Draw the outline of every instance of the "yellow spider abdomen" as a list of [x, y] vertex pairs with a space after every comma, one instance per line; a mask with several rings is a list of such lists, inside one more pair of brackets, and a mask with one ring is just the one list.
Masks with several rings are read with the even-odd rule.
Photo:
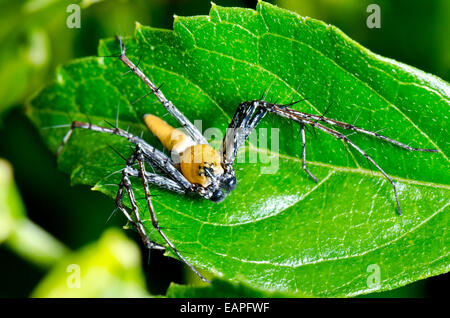
[[205, 168], [211, 169], [213, 174], [217, 176], [222, 175], [224, 171], [221, 165], [221, 157], [212, 147], [206, 144], [197, 144], [186, 149], [181, 156], [181, 172], [191, 183], [200, 184], [201, 186], [206, 187], [211, 183], [210, 179], [206, 173]]
[[194, 184], [198, 184], [206, 188], [211, 182], [210, 178], [204, 169], [210, 169], [211, 173], [217, 176], [222, 175], [224, 171], [221, 164], [221, 157], [209, 144], [197, 144], [187, 135], [183, 132], [171, 126], [158, 117], [147, 113], [144, 117], [144, 121], [146, 125], [155, 136], [159, 139], [166, 149], [178, 153], [180, 157], [180, 169], [185, 178], [190, 182]]
[[144, 117], [144, 121], [146, 125], [155, 136], [159, 139], [166, 149], [173, 151], [180, 154], [184, 151], [189, 147], [195, 145], [194, 141], [187, 135], [181, 131], [169, 125], [165, 121], [158, 117], [147, 113]]

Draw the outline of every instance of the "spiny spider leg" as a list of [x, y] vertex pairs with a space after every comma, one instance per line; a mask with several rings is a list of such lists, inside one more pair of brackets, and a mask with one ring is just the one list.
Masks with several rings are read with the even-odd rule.
[[[115, 200], [117, 208], [125, 215], [129, 222], [135, 226], [143, 241], [146, 246], [150, 249], [157, 249], [164, 250], [164, 247], [150, 240], [145, 233], [145, 230], [142, 225], [140, 220], [139, 213], [134, 212], [135, 205], [133, 201], [134, 195], [132, 192], [130, 196], [128, 185], [132, 186], [127, 175], [126, 169], [124, 169], [122, 173], [122, 179], [119, 185]], [[135, 216], [135, 220], [133, 220], [127, 210], [122, 203], [123, 199], [124, 191], [123, 192], [124, 187], [128, 193], [133, 209]], [[127, 167], [130, 167], [134, 163], [135, 159], [135, 153], [127, 161]]]
[[221, 151], [225, 167], [232, 166], [238, 151], [253, 130], [259, 123], [266, 114], [267, 110], [258, 106], [257, 104], [245, 102], [239, 105], [228, 127], [222, 143], [222, 147]]
[[[186, 194], [186, 189], [181, 186], [176, 182], [170, 179], [155, 173], [146, 172], [145, 175], [147, 182], [155, 185], [159, 187], [164, 188], [173, 192], [181, 194]], [[129, 176], [138, 177], [140, 177], [140, 171], [132, 168], [127, 168], [127, 173], [128, 171]]]
[[303, 121], [308, 124], [325, 132], [326, 133], [331, 135], [338, 139], [342, 140], [348, 144], [356, 150], [362, 155], [380, 171], [391, 184], [393, 188], [396, 200], [398, 212], [399, 216], [402, 214], [398, 196], [397, 188], [395, 183], [385, 171], [367, 154], [355, 144], [351, 141], [343, 134], [339, 132], [324, 126], [316, 122], [305, 120]]
[[[232, 165], [238, 150], [261, 120], [269, 110], [261, 106], [259, 102], [245, 102], [240, 104], [233, 117], [227, 130], [227, 132], [222, 145], [222, 152], [225, 166]], [[302, 167], [315, 182], [318, 182], [317, 178], [306, 168], [306, 142], [304, 128], [305, 128], [304, 124], [301, 124], [302, 146]], [[293, 102], [290, 104], [294, 104], [298, 102]]]
[[136, 159], [139, 165], [139, 168], [144, 189], [145, 196], [153, 227], [155, 228], [176, 255], [199, 277], [206, 282], [210, 282], [196, 270], [179, 252], [174, 245], [168, 238], [164, 233], [159, 226], [153, 206], [150, 195], [149, 187], [147, 178], [143, 177], [146, 175], [144, 156], [141, 149], [140, 149], [139, 144], [136, 148]]
[[[321, 116], [313, 115], [297, 111], [287, 107], [286, 105], [279, 105], [260, 100], [256, 100], [245, 102], [240, 104], [230, 124], [229, 128], [239, 128], [229, 134], [228, 130], [223, 142], [222, 149], [225, 165], [232, 165], [238, 150], [250, 133], [253, 128], [258, 124], [260, 119], [254, 113], [262, 114], [263, 117], [267, 111], [282, 117], [295, 121], [301, 125], [302, 139], [302, 150], [303, 168], [313, 179], [317, 179], [306, 169], [305, 160], [305, 142], [304, 131], [305, 125], [309, 125], [347, 143], [362, 155], [373, 165], [377, 168], [392, 185], [396, 199], [398, 214], [401, 215], [401, 209], [398, 197], [398, 193], [396, 185], [386, 172], [366, 153], [343, 134], [318, 123], [319, 120], [331, 125], [336, 125], [342, 128], [349, 129], [375, 137], [391, 143], [404, 149], [412, 151], [437, 152], [437, 150], [432, 149], [414, 148], [376, 133], [365, 130], [352, 125], [334, 120]], [[247, 123], [252, 122], [252, 124]]]
[[[343, 134], [320, 124], [316, 121], [322, 121], [329, 120], [329, 123], [342, 124], [354, 127], [354, 126], [328, 119], [324, 117], [302, 113], [286, 107], [282, 105], [271, 104], [263, 101], [253, 101], [265, 109], [280, 116], [286, 118], [293, 120], [301, 124], [307, 124], [324, 132], [344, 141], [356, 150], [362, 155], [380, 171], [391, 184], [393, 188], [397, 204], [398, 214], [401, 215], [401, 209], [398, 197], [397, 187], [394, 182], [389, 176], [374, 160], [355, 144], [351, 141]], [[408, 150], [417, 151], [435, 152], [437, 150], [417, 148], [413, 148], [391, 139], [359, 128], [360, 132], [365, 133], [380, 139], [388, 141], [400, 147]]]
[[207, 140], [203, 136], [199, 130], [190, 122], [188, 118], [175, 107], [172, 102], [167, 99], [159, 88], [151, 82], [149, 78], [132, 62], [128, 58], [126, 55], [126, 50], [125, 46], [120, 37], [117, 37], [121, 48], [121, 53], [119, 59], [148, 86], [160, 102], [167, 110], [186, 130], [190, 134], [194, 141], [200, 144], [208, 144]]
[[[153, 226], [163, 238], [176, 255], [204, 281], [209, 283], [179, 252], [162, 231], [158, 224], [150, 197], [149, 186], [149, 182], [179, 193], [194, 192], [194, 187], [174, 166], [172, 160], [163, 153], [150, 145], [140, 138], [130, 133], [119, 128], [108, 128], [82, 122], [74, 121], [71, 126], [71, 128], [64, 138], [59, 150], [58, 154], [68, 141], [74, 129], [79, 128], [120, 136], [125, 138], [130, 142], [136, 144], [136, 150], [127, 161], [126, 167], [122, 171], [122, 177], [116, 197], [116, 205], [133, 225], [134, 224], [144, 243], [148, 248], [165, 249], [165, 248], [151, 241], [146, 234], [140, 218], [139, 211], [132, 187], [130, 177], [139, 177], [142, 181], [144, 186], [145, 196]], [[152, 165], [167, 173], [173, 180], [165, 177], [150, 173], [145, 171], [145, 161]], [[123, 189], [125, 189], [128, 195], [134, 216], [134, 221], [122, 203], [124, 193]], [[136, 161], [139, 166], [139, 171], [132, 168]]]
[[188, 192], [194, 192], [194, 187], [174, 165], [170, 158], [162, 152], [148, 144], [142, 139], [126, 131], [119, 128], [110, 128], [102, 127], [97, 125], [74, 121], [71, 126], [65, 137], [64, 137], [60, 147], [58, 148], [57, 155], [59, 155], [71, 136], [74, 129], [80, 128], [98, 132], [112, 134], [126, 138], [130, 142], [139, 146], [142, 150], [147, 161], [152, 165], [158, 168], [167, 174], [172, 180], [176, 182]]
[[317, 184], [318, 180], [307, 168], [306, 165], [306, 147], [305, 128], [305, 124], [303, 123], [300, 124], [300, 128], [302, 139], [302, 168]]
[[292, 113], [297, 114], [307, 119], [317, 121], [321, 121], [327, 124], [340, 127], [344, 129], [351, 130], [377, 138], [393, 144], [399, 147], [410, 151], [433, 152], [438, 152], [438, 150], [434, 149], [414, 148], [402, 143], [379, 134], [375, 132], [369, 131], [347, 123], [342, 122], [332, 119], [321, 116], [305, 113], [286, 108], [286, 111]]

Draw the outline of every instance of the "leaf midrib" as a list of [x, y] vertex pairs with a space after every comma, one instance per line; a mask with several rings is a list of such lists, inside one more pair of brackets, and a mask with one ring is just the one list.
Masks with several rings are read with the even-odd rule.
[[[443, 211], [450, 203], [449, 201], [437, 210], [432, 214], [413, 227], [391, 240], [381, 244], [375, 247], [353, 255], [347, 255], [343, 256], [324, 259], [320, 259], [315, 261], [309, 262], [304, 262], [296, 265], [279, 263], [275, 263], [271, 261], [260, 261], [250, 260], [239, 258], [235, 256], [219, 253], [212, 250], [200, 242], [195, 242], [203, 246], [201, 247], [205, 249], [216, 255], [226, 258], [228, 257], [243, 263], [249, 263], [257, 265], [270, 265], [275, 267], [279, 267], [296, 268], [309, 265], [314, 265], [316, 264], [342, 260], [360, 257], [390, 245], [401, 239], [405, 236], [417, 230], [432, 219]], [[449, 255], [450, 253], [445, 254]]]
[[[208, 225], [224, 227], [232, 227], [255, 223], [277, 215], [281, 212], [293, 206], [302, 201], [324, 183], [336, 172], [343, 172], [357, 174], [364, 176], [385, 178], [382, 174], [371, 171], [373, 170], [349, 168], [316, 162], [308, 162], [309, 165], [314, 165], [329, 168], [331, 170], [326, 177], [320, 180], [319, 183], [302, 196], [299, 200], [295, 202], [288, 207], [274, 214], [270, 214], [264, 217], [245, 222], [239, 222], [228, 224], [224, 224], [211, 222], [202, 220], [181, 212], [164, 203], [164, 201], [158, 200], [158, 197], [153, 198], [154, 201], [159, 203], [167, 209], [172, 211], [184, 217], [189, 218], [204, 225]], [[441, 184], [421, 182], [416, 180], [408, 179], [392, 176], [393, 179], [398, 180], [404, 183], [448, 190], [450, 190], [450, 186]], [[273, 152], [267, 149], [262, 149], [251, 146], [245, 148], [249, 150], [264, 151], [267, 153], [296, 162], [301, 162], [301, 159], [283, 155]]]
[[[367, 169], [361, 168], [352, 168], [314, 161], [306, 160], [307, 164], [316, 166], [325, 167], [336, 171], [364, 175], [375, 176], [385, 178], [383, 174], [374, 170]], [[431, 182], [421, 181], [416, 180], [402, 177], [391, 174], [388, 175], [393, 179], [400, 181], [404, 183], [424, 186], [443, 189], [450, 190], [450, 185]], [[294, 157], [269, 150], [270, 149], [256, 147], [250, 144], [250, 148], [247, 149], [265, 153], [271, 155], [297, 162], [302, 162], [301, 158]]]

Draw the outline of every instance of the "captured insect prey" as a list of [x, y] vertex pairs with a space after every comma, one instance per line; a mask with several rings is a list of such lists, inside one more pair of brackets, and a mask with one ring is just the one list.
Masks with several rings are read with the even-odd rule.
[[[136, 75], [142, 80], [165, 108], [180, 124], [184, 131], [173, 127], [160, 118], [151, 114], [142, 114], [145, 125], [161, 142], [164, 147], [171, 152], [172, 156], [167, 155], [146, 142], [143, 138], [132, 134], [118, 127], [103, 127], [89, 123], [74, 121], [63, 140], [58, 152], [59, 154], [75, 129], [80, 128], [123, 137], [136, 147], [126, 162], [115, 200], [117, 207], [136, 228], [144, 243], [150, 248], [164, 249], [168, 247], [204, 281], [208, 282], [180, 252], [164, 233], [158, 222], [157, 215], [153, 207], [150, 191], [150, 184], [180, 194], [196, 194], [205, 199], [218, 203], [226, 199], [227, 195], [237, 187], [237, 179], [233, 167], [238, 151], [268, 112], [299, 124], [302, 149], [302, 167], [313, 183], [319, 181], [306, 167], [306, 147], [305, 128], [310, 126], [343, 141], [370, 162], [392, 185], [398, 212], [401, 216], [401, 208], [396, 184], [390, 176], [363, 150], [342, 133], [329, 127], [335, 127], [374, 137], [409, 151], [438, 152], [433, 149], [414, 148], [374, 132], [319, 115], [309, 114], [290, 108], [300, 101], [282, 105], [261, 100], [244, 101], [238, 105], [225, 134], [219, 151], [211, 147], [203, 135], [180, 110], [166, 98], [160, 88], [154, 85], [138, 66], [127, 57], [125, 45], [118, 36], [121, 53], [117, 57]], [[151, 241], [142, 224], [138, 206], [130, 178], [137, 178], [141, 180], [149, 216], [153, 226], [165, 241], [165, 247]], [[125, 192], [130, 201], [131, 213], [123, 203]], [[147, 171], [146, 165], [156, 168], [159, 173]]]

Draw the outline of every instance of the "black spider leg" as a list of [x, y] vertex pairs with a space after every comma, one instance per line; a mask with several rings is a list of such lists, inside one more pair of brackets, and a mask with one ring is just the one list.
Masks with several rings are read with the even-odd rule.
[[138, 163], [142, 182], [143, 184], [145, 195], [146, 200], [152, 223], [153, 227], [154, 227], [176, 255], [202, 280], [209, 283], [209, 281], [196, 270], [193, 265], [190, 264], [179, 252], [172, 242], [168, 238], [164, 233], [159, 226], [158, 222], [153, 206], [150, 195], [150, 192], [147, 178], [145, 177], [146, 173], [145, 166], [145, 158], [142, 151], [137, 144], [136, 151], [136, 159]]
[[318, 122], [320, 121], [330, 125], [337, 126], [341, 128], [354, 131], [374, 137], [385, 141], [393, 144], [399, 147], [410, 151], [433, 152], [438, 152], [438, 150], [434, 149], [414, 148], [385, 136], [381, 135], [376, 132], [369, 131], [347, 123], [342, 122], [322, 116], [315, 115], [301, 112], [290, 109], [288, 111], [294, 112], [306, 119], [311, 120]]
[[305, 129], [305, 125], [306, 124], [302, 123], [300, 125], [300, 130], [302, 138], [302, 167], [309, 176], [317, 183], [318, 181], [318, 179], [310, 172], [306, 166], [306, 146]]
[[[324, 116], [328, 113], [331, 107], [331, 103], [330, 103], [322, 114], [319, 116], [320, 120], [321, 120], [325, 118]], [[318, 137], [317, 136], [316, 132], [313, 126], [312, 128], [312, 132], [313, 130], [314, 137]], [[319, 120], [315, 120], [315, 122], [318, 122]]]
[[[131, 103], [133, 105], [137, 103], [141, 100], [150, 95], [153, 94], [153, 91], [151, 91], [147, 93], [137, 99]], [[161, 90], [159, 89], [164, 85], [164, 81], [160, 86], [157, 87], [157, 90]]]
[[227, 129], [226, 134], [223, 140], [221, 149], [223, 164], [226, 169], [230, 171], [238, 151], [253, 130], [267, 113], [267, 109], [261, 108], [257, 103], [245, 102], [239, 105]]
[[[134, 225], [142, 239], [147, 248], [152, 249], [157, 249], [164, 250], [164, 247], [150, 240], [146, 234], [140, 218], [138, 207], [136, 202], [129, 177], [125, 168], [122, 172], [122, 179], [119, 185], [115, 200], [117, 208], [124, 214], [129, 222]], [[124, 188], [127, 193], [132, 207], [133, 214], [135, 219], [132, 218], [123, 204]], [[131, 157], [127, 161], [127, 167], [132, 166], [137, 159], [134, 152]]]
[[73, 130], [79, 128], [120, 136], [127, 139], [130, 142], [140, 147], [147, 162], [153, 166], [156, 167], [165, 173], [169, 178], [178, 183], [180, 187], [184, 188], [186, 192], [194, 192], [196, 188], [189, 182], [175, 166], [170, 158], [162, 152], [148, 144], [142, 139], [126, 131], [119, 128], [109, 128], [77, 121], [74, 121], [71, 126], [65, 137], [64, 137], [60, 147], [58, 148], [57, 155], [59, 155], [72, 134]]
[[[283, 107], [286, 108], [294, 105], [303, 101], [306, 101], [312, 99], [308, 97], [307, 97], [297, 100], [294, 101], [294, 100], [287, 104], [278, 105], [279, 107]], [[314, 137], [317, 137], [316, 132], [313, 127], [312, 130]], [[304, 126], [304, 129], [310, 133], [308, 126]], [[328, 111], [328, 107], [324, 114], [321, 115], [323, 116]], [[313, 179], [315, 179], [314, 177]]]
[[[313, 120], [321, 116], [311, 115], [315, 117], [313, 118], [304, 115], [304, 113], [300, 112], [287, 108], [281, 108], [277, 105], [266, 103], [268, 102], [263, 102], [264, 107], [267, 107], [268, 111], [279, 115], [279, 116], [293, 120], [301, 124], [307, 124], [312, 126], [324, 132], [344, 141], [352, 147], [362, 155], [373, 165], [378, 169], [391, 184], [393, 188], [396, 200], [397, 206], [398, 214], [401, 215], [401, 209], [399, 201], [397, 189], [396, 185], [389, 175], [367, 154], [355, 144], [347, 138], [344, 134], [322, 125]], [[395, 145], [399, 142], [394, 141]], [[260, 101], [256, 101], [260, 103]]]
[[[186, 194], [187, 190], [178, 183], [164, 176], [154, 173], [146, 172], [145, 176], [148, 182], [161, 188], [180, 194]], [[124, 168], [119, 170], [112, 173], [105, 178], [107, 178], [113, 175], [126, 169], [129, 176], [135, 177], [137, 178], [141, 176], [139, 170], [133, 168], [133, 166], [127, 166]], [[120, 152], [110, 145], [108, 143], [108, 147], [112, 149], [114, 152], [116, 154], [126, 162], [127, 160]]]
[[[109, 144], [106, 145], [117, 155], [124, 161], [127, 163], [128, 161], [128, 159], [124, 157], [121, 153], [112, 146]], [[116, 203], [116, 206], [112, 213], [110, 215], [107, 219], [106, 223], [110, 222], [109, 221], [115, 213], [119, 208]], [[114, 174], [118, 173], [119, 172], [124, 172], [122, 171], [126, 168], [123, 168], [119, 170], [112, 173], [105, 178], [108, 178]], [[119, 186], [120, 188], [120, 185]]]
[[398, 213], [400, 215], [402, 214], [399, 200], [397, 188], [395, 182], [391, 178], [373, 159], [360, 148], [346, 137], [345, 135], [339, 132], [324, 126], [316, 122], [309, 121], [308, 123], [321, 130], [326, 133], [331, 135], [338, 139], [342, 140], [348, 144], [356, 150], [378, 169], [391, 184], [393, 188], [396, 200]]
[[[125, 138], [130, 142], [140, 147], [146, 160], [151, 166], [156, 168], [163, 172], [167, 177], [177, 183], [180, 188], [184, 189], [185, 193], [190, 193], [195, 192], [208, 200], [211, 195], [210, 191], [202, 187], [197, 186], [189, 182], [177, 168], [172, 160], [165, 154], [161, 151], [153, 147], [147, 143], [141, 138], [134, 135], [120, 128], [109, 128], [77, 121], [74, 121], [71, 126], [70, 130], [66, 134], [60, 146], [57, 151], [57, 156], [59, 156], [62, 150], [67, 143], [74, 130], [78, 128], [90, 130], [103, 133], [111, 134]], [[177, 192], [175, 187], [173, 191]], [[161, 182], [160, 178], [157, 182]], [[166, 188], [171, 186], [169, 184]]]
[[111, 134], [125, 138], [130, 142], [140, 147], [147, 162], [152, 166], [160, 170], [171, 180], [178, 184], [178, 187], [171, 187], [168, 182], [161, 181], [161, 179], [156, 180], [156, 186], [159, 183], [164, 183], [168, 186], [163, 185], [163, 186], [178, 193], [177, 189], [184, 189], [184, 193], [195, 192], [208, 200], [211, 194], [210, 192], [189, 182], [177, 168], [174, 163], [166, 154], [150, 145], [142, 139], [120, 128], [112, 128], [102, 127], [97, 125], [74, 121], [71, 126], [70, 130], [66, 133], [60, 146], [57, 151], [57, 156], [60, 156], [62, 150], [67, 143], [74, 130], [78, 128], [90, 130], [103, 133]]
[[[187, 192], [185, 188], [181, 186], [180, 185], [180, 184], [168, 178], [155, 173], [146, 172], [145, 175], [147, 182], [170, 191], [181, 194], [186, 194]], [[128, 170], [127, 171], [130, 176], [136, 177], [140, 177], [140, 171], [136, 169], [130, 167], [126, 169]]]
[[[142, 54], [139, 58], [138, 63], [137, 61], [136, 67], [139, 67], [139, 65], [141, 62], [143, 56]], [[123, 76], [128, 74], [133, 71], [131, 70], [133, 69], [129, 69], [129, 70], [121, 74]]]
[[121, 52], [119, 59], [134, 73], [147, 85], [160, 102], [167, 110], [186, 130], [191, 136], [196, 143], [203, 144], [208, 144], [208, 143], [201, 133], [189, 120], [189, 119], [174, 106], [172, 102], [167, 99], [159, 88], [154, 85], [152, 81], [136, 66], [132, 63], [126, 55], [126, 49], [124, 44], [118, 36], [118, 40], [120, 44]]
[[[194, 192], [196, 189], [175, 167], [169, 157], [148, 144], [140, 138], [129, 133], [119, 128], [108, 128], [82, 122], [74, 121], [71, 128], [66, 135], [60, 149], [66, 144], [74, 129], [79, 128], [120, 136], [125, 138], [130, 142], [136, 144], [136, 150], [128, 160], [125, 168], [122, 172], [122, 177], [116, 197], [116, 202], [117, 206], [123, 213], [129, 221], [135, 225], [144, 243], [150, 248], [162, 249], [163, 247], [151, 241], [145, 233], [145, 230], [141, 222], [138, 208], [130, 180], [130, 176], [137, 176], [142, 180], [144, 187], [145, 195], [151, 218], [152, 224], [176, 255], [204, 281], [208, 282], [178, 251], [161, 230], [158, 224], [151, 202], [149, 189], [148, 185], [151, 180], [163, 180], [167, 186], [169, 183], [168, 178], [155, 179], [153, 174], [145, 172], [145, 161], [158, 168], [170, 176], [174, 182], [170, 183], [172, 189], [187, 192]], [[132, 218], [122, 203], [124, 192], [124, 188], [127, 192], [135, 219]], [[132, 167], [136, 161], [139, 165], [138, 174]], [[177, 184], [174, 188], [173, 184]]]

